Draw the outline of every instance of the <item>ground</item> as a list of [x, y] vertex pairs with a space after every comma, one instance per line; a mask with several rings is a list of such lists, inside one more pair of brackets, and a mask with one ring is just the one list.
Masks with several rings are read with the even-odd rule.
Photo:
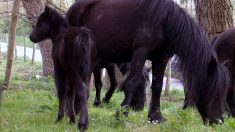
[[[24, 62], [21, 60], [15, 61], [15, 72], [11, 87], [5, 92], [1, 107], [0, 108], [0, 131], [3, 132], [17, 131], [22, 132], [30, 131], [39, 132], [70, 132], [77, 131], [77, 123], [72, 125], [69, 124], [69, 119], [65, 118], [61, 123], [56, 124], [54, 123], [56, 118], [58, 106], [58, 101], [55, 95], [54, 84], [52, 78], [40, 78], [40, 72], [41, 64], [37, 64], [31, 67], [30, 62]], [[90, 123], [88, 131], [103, 132], [113, 132], [118, 131], [125, 132], [129, 132], [170, 131], [168, 132], [177, 131], [193, 132], [210, 131], [220, 131], [227, 132], [235, 131], [235, 119], [225, 117], [225, 123], [222, 125], [216, 125], [212, 126], [204, 125], [198, 112], [194, 109], [181, 110], [183, 99], [183, 91], [171, 91], [169, 97], [162, 97], [161, 104], [162, 115], [168, 120], [162, 124], [148, 124], [147, 117], [148, 110], [147, 105], [142, 112], [134, 112], [130, 110], [129, 117], [126, 118], [122, 116], [118, 117], [115, 116], [116, 111], [120, 111], [120, 104], [123, 98], [123, 92], [115, 92], [113, 97], [110, 103], [98, 108], [92, 105], [94, 99], [95, 91], [91, 90], [89, 101], [89, 119]], [[4, 72], [5, 60], [0, 65], [0, 75], [3, 76]], [[0, 77], [1, 83], [3, 78], [4, 77]]]

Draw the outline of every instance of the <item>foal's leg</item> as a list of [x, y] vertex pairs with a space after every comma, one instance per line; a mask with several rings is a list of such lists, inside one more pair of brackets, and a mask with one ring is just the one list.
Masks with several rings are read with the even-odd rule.
[[75, 85], [73, 82], [75, 78], [72, 78], [74, 77], [70, 75], [68, 79], [68, 88], [69, 86], [67, 93], [68, 103], [67, 107], [68, 105], [68, 115], [70, 119], [70, 123], [75, 123], [75, 112], [74, 108], [75, 98], [75, 87], [77, 87], [75, 82]]
[[161, 61], [153, 61], [152, 64], [153, 65], [152, 68], [152, 87], [151, 85], [152, 93], [152, 97], [150, 105], [148, 117], [151, 122], [155, 122], [155, 121], [160, 123], [165, 121], [166, 120], [162, 115], [160, 109], [160, 97], [162, 90], [163, 81], [164, 73], [168, 60], [165, 60]]
[[66, 104], [67, 101], [66, 96], [66, 78], [64, 73], [63, 72], [62, 68], [61, 68], [57, 65], [56, 64], [54, 69], [55, 73], [55, 79], [57, 92], [58, 96], [57, 94], [59, 101], [59, 107], [58, 114], [56, 122], [57, 122], [61, 121], [64, 116]]
[[107, 67], [106, 68], [110, 79], [110, 83], [111, 83], [110, 87], [105, 96], [103, 100], [102, 101], [106, 103], [107, 103], [111, 100], [110, 99], [112, 96], [117, 86], [117, 81], [116, 76], [115, 65], [111, 64], [113, 65], [111, 65]]
[[95, 68], [95, 70], [93, 71], [95, 83], [96, 95], [94, 103], [95, 106], [99, 106], [101, 104], [100, 95], [102, 87], [101, 72], [102, 71], [101, 68]]
[[86, 130], [88, 126], [89, 121], [88, 118], [88, 113], [87, 102], [88, 88], [86, 84], [84, 82], [80, 81], [78, 83], [78, 87], [76, 89], [76, 94], [78, 95], [80, 103], [80, 116], [78, 124], [78, 128], [82, 131]]

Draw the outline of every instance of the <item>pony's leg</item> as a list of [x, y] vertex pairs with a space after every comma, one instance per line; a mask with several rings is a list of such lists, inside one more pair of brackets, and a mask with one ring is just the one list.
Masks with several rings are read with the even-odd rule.
[[88, 94], [88, 90], [87, 85], [83, 82], [79, 81], [78, 84], [79, 87], [76, 88], [76, 94], [78, 95], [80, 103], [80, 116], [78, 124], [78, 129], [79, 127], [80, 131], [83, 131], [87, 129], [88, 125], [88, 113], [87, 102], [88, 96], [87, 98]]
[[[230, 81], [231, 79], [230, 86], [228, 93], [227, 100], [226, 98], [229, 107], [229, 111], [234, 118], [235, 116], [235, 87], [234, 80], [235, 82], [234, 78], [235, 79], [233, 75], [231, 76], [230, 77]], [[234, 73], [229, 73], [232, 74]]]
[[164, 72], [168, 61], [166, 60], [162, 60], [164, 61], [153, 61], [152, 64], [153, 65], [152, 70], [152, 87], [151, 85], [152, 92], [152, 96], [149, 111], [148, 117], [151, 122], [155, 122], [160, 123], [166, 121], [166, 120], [162, 115], [160, 109], [160, 94], [161, 96], [163, 82]]
[[[148, 53], [146, 49], [144, 48], [138, 48], [140, 49], [136, 49], [133, 55], [130, 68], [130, 73], [126, 80], [125, 80], [123, 84], [122, 89], [124, 91], [125, 97], [121, 105], [121, 106], [125, 108], [125, 107], [129, 107], [130, 105], [131, 100], [133, 96], [134, 91], [135, 91], [138, 86], [138, 85], [140, 78], [141, 72], [145, 63], [145, 62], [147, 58]], [[124, 112], [124, 113], [127, 117], [128, 113], [128, 112]]]
[[97, 68], [93, 71], [95, 83], [96, 95], [94, 103], [95, 106], [99, 106], [101, 104], [100, 95], [102, 87], [101, 73], [101, 69], [99, 68]]
[[79, 98], [76, 94], [75, 97], [74, 106], [75, 114], [77, 114], [78, 115], [80, 110], [80, 106], [79, 102], [80, 104]]
[[55, 65], [55, 70], [54, 68], [55, 74], [55, 79], [57, 91], [59, 102], [59, 106], [58, 115], [56, 121], [57, 122], [61, 121], [64, 116], [67, 99], [66, 96], [66, 78], [64, 73], [63, 75], [63, 71], [60, 69], [62, 68], [60, 68]]
[[111, 65], [106, 68], [110, 79], [110, 83], [111, 83], [110, 87], [102, 101], [103, 102], [107, 103], [111, 100], [110, 99], [112, 96], [117, 86], [117, 81], [116, 76], [115, 65], [111, 64], [113, 65]]
[[68, 115], [70, 119], [70, 123], [73, 124], [71, 123], [75, 123], [75, 112], [74, 108], [75, 96], [75, 87], [77, 87], [75, 82], [75, 85], [74, 86], [73, 79], [70, 75], [68, 82], [68, 86], [69, 86], [67, 93], [68, 103], [67, 107], [68, 105]]

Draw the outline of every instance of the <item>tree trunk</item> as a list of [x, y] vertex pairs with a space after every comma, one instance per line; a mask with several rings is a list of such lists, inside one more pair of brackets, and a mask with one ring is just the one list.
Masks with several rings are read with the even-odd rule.
[[193, 0], [195, 1], [195, 5], [196, 15], [200, 25], [201, 25], [207, 34], [209, 38], [211, 38], [220, 33], [224, 31], [229, 28], [233, 27], [233, 26], [232, 5], [230, 0]]
[[172, 63], [171, 59], [170, 59], [167, 66], [166, 71], [167, 69], [167, 75], [165, 89], [164, 95], [167, 96], [169, 96], [169, 94], [171, 83], [170, 84], [171, 78], [171, 63]]
[[26, 61], [26, 54], [27, 50], [26, 52], [27, 39], [27, 35], [25, 35], [24, 40], [24, 61]]
[[32, 57], [32, 62], [31, 60], [32, 65], [34, 65], [35, 57], [36, 44], [33, 44], [33, 48]]
[[16, 57], [14, 57], [16, 61], [17, 59], [17, 43], [15, 46], [15, 52], [14, 56]]
[[5, 85], [6, 87], [4, 88], [8, 88], [9, 84], [11, 80], [12, 74], [12, 69], [13, 63], [14, 51], [16, 40], [16, 28], [18, 13], [19, 12], [20, 0], [14, 0], [13, 8], [12, 13], [10, 26], [9, 35], [9, 42], [8, 47], [7, 62], [5, 76]]
[[[43, 75], [46, 76], [53, 76], [54, 71], [53, 70], [53, 63], [51, 55], [52, 43], [51, 41], [46, 40], [38, 43], [41, 53], [42, 57], [43, 67]], [[44, 10], [44, 3], [40, 0], [22, 0], [23, 4], [23, 8], [24, 7], [29, 20], [30, 22], [31, 20], [31, 24], [34, 25], [36, 24], [36, 21], [38, 17]]]

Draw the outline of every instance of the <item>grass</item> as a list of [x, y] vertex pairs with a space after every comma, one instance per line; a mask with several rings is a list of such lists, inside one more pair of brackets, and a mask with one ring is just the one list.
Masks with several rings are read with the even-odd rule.
[[[54, 124], [57, 115], [58, 101], [55, 96], [53, 78], [36, 78], [35, 76], [41, 74], [41, 64], [39, 63], [33, 66], [28, 62], [23, 62], [22, 59], [14, 62], [15, 66], [14, 79], [13, 77], [11, 88], [5, 92], [1, 107], [0, 108], [0, 132], [7, 132], [17, 131], [22, 132], [55, 132], [68, 132], [77, 131], [77, 124], [70, 125], [67, 117], [60, 123]], [[235, 119], [225, 117], [225, 123], [222, 125], [214, 125], [213, 127], [204, 125], [197, 111], [193, 109], [182, 110], [183, 95], [183, 91], [171, 91], [170, 96], [161, 98], [161, 109], [163, 116], [168, 120], [162, 124], [152, 124], [148, 123], [147, 118], [148, 109], [146, 105], [143, 111], [137, 113], [130, 110], [129, 117], [126, 118], [121, 115], [117, 121], [115, 114], [117, 110], [120, 111], [120, 104], [124, 96], [122, 92], [116, 92], [112, 98], [111, 102], [109, 104], [105, 104], [101, 107], [97, 108], [93, 106], [93, 102], [95, 94], [95, 90], [91, 90], [89, 101], [89, 119], [90, 123], [88, 131], [95, 132], [137, 132], [163, 131], [170, 132], [174, 131], [185, 132], [205, 132], [217, 131], [230, 132], [235, 130]], [[5, 62], [0, 64], [0, 80], [4, 79], [3, 78]], [[103, 91], [102, 98], [104, 95]]]

